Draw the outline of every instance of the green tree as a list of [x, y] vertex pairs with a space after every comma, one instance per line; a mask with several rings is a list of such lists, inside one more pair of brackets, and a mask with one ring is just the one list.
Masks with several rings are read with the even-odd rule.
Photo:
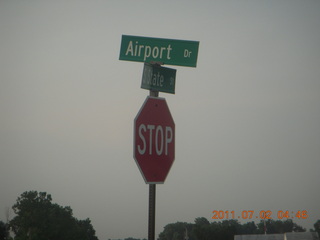
[[[266, 222], [267, 233], [270, 234], [282, 233], [289, 232], [304, 232], [307, 230], [306, 229], [295, 223], [293, 223], [292, 219], [289, 219], [285, 220], [285, 221], [268, 219]], [[264, 222], [262, 219], [258, 225], [258, 231], [260, 234], [264, 232]]]
[[234, 238], [234, 235], [239, 234], [241, 234], [242, 229], [242, 225], [236, 220], [230, 219], [232, 220], [226, 220], [222, 221], [221, 225], [221, 229], [222, 235], [220, 239], [231, 240], [235, 239]]
[[318, 220], [317, 221], [314, 225], [314, 228], [317, 233], [318, 233], [318, 234], [320, 238], [320, 219]]
[[[213, 227], [213, 226], [207, 219], [203, 217], [200, 217], [195, 219], [195, 225], [194, 223], [193, 233], [195, 237], [196, 240], [210, 240], [215, 232], [216, 232], [220, 231], [216, 229], [214, 232]], [[214, 222], [213, 224], [215, 224]]]
[[0, 222], [0, 240], [5, 240], [9, 239], [9, 236], [8, 225], [1, 221]]
[[63, 207], [52, 203], [51, 195], [44, 192], [30, 191], [29, 192], [25, 192], [18, 197], [17, 201], [13, 206], [13, 210], [16, 215], [10, 222], [10, 225], [16, 236], [15, 240], [25, 240], [29, 239], [36, 240], [41, 240], [45, 239], [54, 240], [97, 240], [94, 230], [89, 219], [83, 220], [78, 220], [73, 217], [72, 209], [69, 207]]
[[210, 222], [204, 217], [199, 217], [195, 219], [195, 224], [201, 226], [206, 226], [210, 225]]
[[159, 235], [159, 240], [183, 240], [185, 239], [185, 235], [187, 232], [189, 239], [189, 240], [193, 240], [194, 238], [192, 234], [193, 226], [193, 224], [182, 222], [179, 222], [175, 223], [167, 224], [164, 228], [163, 233], [162, 231]]
[[[241, 224], [236, 220], [233, 219], [229, 220], [225, 220], [221, 222], [209, 222], [206, 218], [202, 217], [197, 217], [194, 224], [180, 222], [169, 224], [164, 227], [164, 231], [160, 233], [159, 240], [177, 240], [184, 239], [184, 232], [188, 231], [189, 240], [210, 240], [214, 239], [225, 240], [234, 240], [234, 235], [245, 234], [264, 234], [264, 220], [260, 221], [257, 226], [254, 221]], [[278, 220], [276, 221], [271, 219], [266, 221], [267, 233], [271, 234], [276, 233], [282, 233], [295, 231], [296, 232], [303, 232], [307, 230], [292, 221], [292, 219], [288, 219], [284, 221]], [[314, 224], [316, 231], [320, 232], [320, 219]]]
[[243, 224], [241, 227], [241, 234], [256, 234], [258, 233], [258, 229], [256, 224], [254, 223], [256, 222], [251, 221], [253, 222], [248, 222]]

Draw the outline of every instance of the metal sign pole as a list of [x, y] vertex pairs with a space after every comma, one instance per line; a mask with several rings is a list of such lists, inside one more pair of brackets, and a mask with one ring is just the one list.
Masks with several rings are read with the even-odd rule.
[[[156, 184], [149, 184], [149, 209], [148, 234], [148, 240], [155, 240], [155, 211], [156, 193]], [[159, 92], [157, 91], [150, 90], [150, 96], [157, 97], [159, 96]]]
[[155, 207], [156, 189], [156, 184], [149, 184], [149, 215], [148, 232], [148, 240], [155, 240]]

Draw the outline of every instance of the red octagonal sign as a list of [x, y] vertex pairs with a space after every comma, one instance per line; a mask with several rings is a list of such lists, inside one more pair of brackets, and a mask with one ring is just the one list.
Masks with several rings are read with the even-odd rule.
[[152, 184], [157, 183], [164, 183], [167, 175], [173, 163], [175, 156], [175, 124], [165, 99], [161, 98], [150, 97], [148, 96], [136, 117], [134, 121], [134, 157], [146, 183]]

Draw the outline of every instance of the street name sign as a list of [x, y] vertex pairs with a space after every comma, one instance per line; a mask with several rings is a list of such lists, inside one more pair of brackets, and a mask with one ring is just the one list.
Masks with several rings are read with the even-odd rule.
[[156, 91], [170, 93], [174, 94], [175, 92], [176, 69], [174, 69], [163, 67], [153, 64], [145, 63], [144, 66], [141, 84], [141, 88]]
[[192, 67], [196, 67], [197, 63], [198, 51], [199, 45], [199, 41], [180, 40], [174, 39], [155, 38], [136, 36], [122, 35], [122, 37], [119, 60], [143, 62], [159, 62], [163, 64], [183, 66]]
[[173, 163], [175, 156], [175, 124], [165, 99], [163, 98], [152, 97], [148, 96], [143, 104], [134, 121], [134, 158], [145, 181], [148, 184], [164, 183], [168, 173]]

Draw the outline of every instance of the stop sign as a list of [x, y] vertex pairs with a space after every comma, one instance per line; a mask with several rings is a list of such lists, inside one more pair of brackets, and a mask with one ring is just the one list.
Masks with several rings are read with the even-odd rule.
[[175, 124], [165, 99], [161, 98], [150, 97], [148, 96], [137, 115], [134, 121], [134, 157], [142, 175], [146, 183], [164, 183], [167, 175], [171, 167], [175, 157]]

